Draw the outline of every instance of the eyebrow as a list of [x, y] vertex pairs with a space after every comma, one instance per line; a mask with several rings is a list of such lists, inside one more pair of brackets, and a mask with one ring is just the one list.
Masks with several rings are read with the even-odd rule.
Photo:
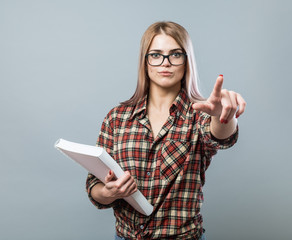
[[[151, 51], [162, 53], [163, 51], [159, 49], [152, 49], [148, 51], [151, 52], [153, 52]], [[174, 52], [179, 50], [182, 51], [184, 50], [181, 48], [175, 48], [177, 49], [173, 49], [168, 52]]]

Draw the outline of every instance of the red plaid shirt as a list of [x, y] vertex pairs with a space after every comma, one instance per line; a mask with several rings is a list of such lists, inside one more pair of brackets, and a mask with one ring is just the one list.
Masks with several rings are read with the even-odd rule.
[[192, 105], [184, 90], [181, 90], [170, 108], [170, 115], [155, 139], [153, 137], [149, 120], [146, 114], [147, 102], [147, 96], [140, 101], [136, 106], [119, 106], [112, 109], [104, 120], [96, 146], [103, 147], [120, 165], [125, 171], [129, 171], [136, 181], [140, 191], [154, 207], [153, 213], [149, 216], [145, 216], [136, 211], [125, 201], [120, 199], [108, 205], [103, 205], [95, 201], [91, 195], [91, 188], [100, 181], [89, 173], [86, 184], [89, 198], [94, 205], [101, 209], [113, 207], [116, 220], [116, 229], [119, 236], [131, 239], [199, 239], [203, 230], [200, 211], [203, 200], [202, 188], [205, 182], [205, 172], [209, 165], [212, 157], [220, 149], [230, 148], [236, 142], [238, 135], [238, 131], [226, 140], [217, 140], [210, 134], [210, 116], [205, 113], [192, 110]]

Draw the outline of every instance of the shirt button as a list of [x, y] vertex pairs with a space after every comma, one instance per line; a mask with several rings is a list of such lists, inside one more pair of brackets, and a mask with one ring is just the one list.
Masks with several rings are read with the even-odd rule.
[[144, 227], [144, 225], [140, 225], [140, 229], [143, 229]]
[[152, 174], [149, 172], [147, 172], [147, 175], [150, 176]]

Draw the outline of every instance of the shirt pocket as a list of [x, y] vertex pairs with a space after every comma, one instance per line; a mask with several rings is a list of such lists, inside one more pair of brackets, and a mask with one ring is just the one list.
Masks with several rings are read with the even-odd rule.
[[171, 141], [166, 141], [162, 147], [161, 154], [161, 161], [160, 172], [161, 178], [168, 181], [172, 181], [177, 175], [181, 170], [183, 166], [189, 155], [189, 153], [190, 143], [186, 142], [179, 141], [175, 141], [169, 140]]

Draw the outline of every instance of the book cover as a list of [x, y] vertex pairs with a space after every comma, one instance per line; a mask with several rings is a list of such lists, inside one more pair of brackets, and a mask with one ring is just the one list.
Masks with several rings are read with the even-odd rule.
[[[83, 167], [89, 172], [96, 176], [100, 180], [104, 183], [104, 180], [110, 169], [113, 171], [117, 178], [121, 177], [125, 173], [122, 169], [117, 163], [103, 148], [72, 142], [63, 139], [59, 139], [55, 144], [55, 147], [67, 156], [75, 161]], [[138, 189], [135, 193], [128, 197], [124, 198], [131, 206], [141, 213], [148, 216], [152, 213], [153, 207], [142, 194]]]

